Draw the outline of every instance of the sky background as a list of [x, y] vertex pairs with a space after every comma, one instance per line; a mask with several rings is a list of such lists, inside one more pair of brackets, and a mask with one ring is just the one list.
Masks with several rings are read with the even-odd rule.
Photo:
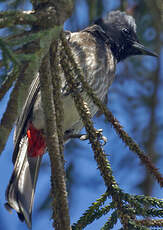
[[[163, 35], [161, 32], [160, 37], [160, 55], [159, 59], [151, 57], [136, 57], [130, 58], [117, 65], [116, 78], [109, 92], [108, 101], [108, 106], [113, 113], [125, 129], [140, 145], [142, 149], [147, 149], [146, 143], [149, 132], [151, 113], [150, 107], [145, 104], [145, 99], [150, 98], [154, 89], [154, 81], [156, 71], [159, 77], [159, 85], [157, 88], [157, 105], [154, 110], [156, 122], [159, 128], [154, 143], [154, 149], [157, 154], [158, 159], [155, 164], [159, 169], [163, 173], [163, 111], [163, 78], [163, 50], [162, 45]], [[83, 142], [76, 140], [65, 146], [65, 166], [70, 172], [70, 179], [68, 185], [70, 189], [69, 201], [71, 221], [73, 224], [91, 204], [105, 192], [104, 182], [101, 178], [88, 141]], [[108, 142], [104, 148], [107, 154], [113, 170], [113, 173], [119, 185], [125, 192], [133, 194], [144, 194], [145, 190], [143, 184], [147, 176], [144, 166], [142, 166], [136, 155], [128, 150], [122, 142], [117, 136], [111, 125], [105, 122], [104, 116], [94, 118], [95, 128], [103, 128], [103, 134], [108, 138]], [[5, 197], [5, 191], [12, 172], [13, 166], [11, 162], [13, 149], [13, 131], [12, 131], [5, 148], [1, 155], [0, 162], [0, 229], [10, 230], [27, 229], [26, 225], [18, 220], [15, 210], [11, 215], [4, 209]], [[50, 221], [51, 211], [49, 202], [45, 202], [50, 190], [50, 171], [48, 155], [47, 153], [44, 158], [40, 173], [36, 190], [33, 212], [33, 230], [53, 229], [51, 219]], [[136, 10], [136, 22], [141, 26], [137, 29], [141, 41], [147, 46], [155, 52], [159, 45], [154, 42], [157, 36], [157, 31], [151, 23], [152, 12], [148, 13], [148, 9], [142, 8], [145, 6], [139, 1], [135, 1], [126, 1], [126, 8], [134, 9], [135, 5], [141, 7]], [[77, 31], [89, 25], [91, 19], [89, 8], [87, 1], [81, 0], [77, 0], [73, 16], [65, 22], [65, 30]], [[109, 11], [120, 8], [122, 1], [106, 0], [103, 3], [103, 9], [100, 15], [104, 15]], [[98, 230], [103, 226], [109, 216], [110, 215], [106, 215], [84, 229], [89, 230]], [[161, 190], [157, 183], [152, 183], [152, 189], [150, 193], [158, 198], [162, 198]], [[0, 101], [0, 119], [5, 110], [7, 102], [9, 98], [10, 90], [2, 101]], [[25, 3], [20, 8], [30, 9], [30, 4]], [[5, 3], [0, 3], [1, 10], [6, 6]], [[118, 224], [114, 229], [117, 229], [121, 226]], [[157, 70], [159, 65], [159, 72]], [[5, 32], [1, 31], [1, 34]]]

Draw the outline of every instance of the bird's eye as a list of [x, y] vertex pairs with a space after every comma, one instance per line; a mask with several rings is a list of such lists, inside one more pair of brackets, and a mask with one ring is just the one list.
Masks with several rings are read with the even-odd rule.
[[131, 34], [130, 33], [130, 32], [127, 28], [123, 28], [122, 30], [122, 34], [123, 33], [127, 35]]

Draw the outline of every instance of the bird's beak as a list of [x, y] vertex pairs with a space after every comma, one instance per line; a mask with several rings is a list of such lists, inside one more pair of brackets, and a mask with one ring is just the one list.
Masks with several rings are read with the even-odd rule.
[[134, 41], [132, 45], [132, 47], [136, 49], [136, 50], [140, 52], [139, 54], [153, 56], [158, 57], [158, 55], [154, 52], [153, 52], [146, 48], [141, 44], [135, 41]]

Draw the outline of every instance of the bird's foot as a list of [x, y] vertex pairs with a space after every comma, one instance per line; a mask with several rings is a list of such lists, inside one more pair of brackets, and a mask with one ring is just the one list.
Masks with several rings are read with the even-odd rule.
[[[96, 130], [97, 137], [99, 141], [103, 141], [104, 142], [100, 145], [104, 146], [107, 142], [107, 138], [104, 136], [103, 136], [102, 132], [104, 131], [101, 129], [97, 129], [99, 130]], [[69, 138], [78, 138], [83, 141], [90, 139], [89, 138], [88, 134], [73, 134], [69, 135]]]
[[[102, 146], [104, 146], [107, 142], [108, 140], [106, 139], [108, 138], [103, 135], [103, 130], [101, 129], [97, 129], [99, 130], [96, 130], [97, 137], [99, 141], [100, 141]], [[102, 141], [102, 142], [101, 143], [101, 141]]]

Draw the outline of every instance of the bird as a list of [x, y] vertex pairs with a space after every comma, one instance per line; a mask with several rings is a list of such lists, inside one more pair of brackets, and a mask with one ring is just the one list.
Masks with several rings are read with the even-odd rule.
[[[65, 32], [66, 38], [74, 59], [77, 64], [82, 71], [85, 79], [98, 97], [104, 102], [105, 98], [112, 83], [115, 77], [116, 65], [128, 57], [136, 55], [147, 55], [157, 57], [157, 54], [144, 47], [139, 41], [136, 32], [136, 25], [135, 20], [132, 16], [118, 10], [107, 13], [105, 17], [95, 20], [94, 24], [78, 32]], [[47, 149], [46, 146], [44, 115], [42, 107], [39, 77], [39, 73], [37, 73], [31, 85], [23, 108], [17, 121], [14, 136], [14, 144], [13, 159], [14, 169], [9, 182], [6, 192], [6, 202], [5, 206], [8, 211], [15, 209], [20, 220], [25, 221], [29, 229], [32, 225], [32, 209], [37, 179], [42, 158]], [[63, 70], [60, 70], [60, 75], [62, 84], [61, 91], [64, 113], [63, 127], [65, 140], [68, 139], [69, 134], [78, 134], [84, 126], [79, 115], [76, 109], [74, 101], [66, 81]], [[84, 91], [80, 84], [78, 87], [83, 98], [87, 102], [92, 117], [97, 113], [98, 109]]]

